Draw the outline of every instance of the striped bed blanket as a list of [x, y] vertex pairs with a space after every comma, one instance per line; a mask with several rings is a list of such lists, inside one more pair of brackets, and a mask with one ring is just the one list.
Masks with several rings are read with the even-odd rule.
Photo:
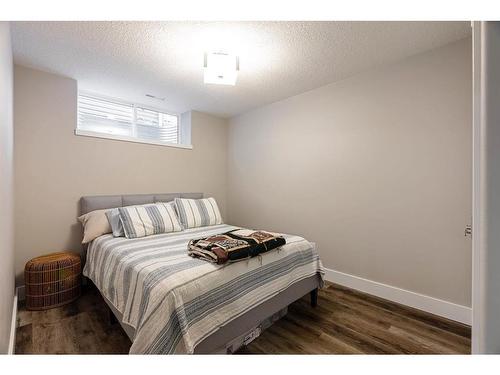
[[190, 240], [227, 232], [239, 228], [223, 224], [207, 227], [189, 229], [182, 232], [156, 235], [137, 239], [115, 238], [110, 234], [99, 237], [90, 243], [87, 253], [87, 259], [83, 273], [94, 282], [100, 291], [123, 316], [123, 322], [135, 328], [135, 336], [129, 353], [167, 354], [172, 353], [193, 353], [196, 345], [222, 326], [284, 290], [295, 282], [317, 274], [322, 278], [324, 271], [317, 252], [313, 245], [301, 237], [283, 234], [286, 244], [276, 250], [263, 255], [238, 262], [220, 265], [188, 256], [187, 247]]

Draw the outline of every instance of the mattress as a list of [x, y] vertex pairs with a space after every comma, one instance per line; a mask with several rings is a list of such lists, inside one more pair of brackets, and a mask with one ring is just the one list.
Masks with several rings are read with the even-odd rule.
[[301, 236], [283, 235], [288, 243], [280, 248], [260, 256], [229, 264], [219, 265], [191, 257], [186, 253], [189, 240], [238, 229], [227, 224], [186, 230], [182, 232], [158, 235], [137, 239], [114, 238], [110, 235], [100, 236], [89, 245], [84, 275], [91, 279], [125, 324], [133, 328], [134, 335], [130, 353], [193, 353], [197, 345], [221, 328], [253, 309], [285, 291], [292, 285], [306, 279], [317, 276], [321, 282], [324, 271], [315, 247]]

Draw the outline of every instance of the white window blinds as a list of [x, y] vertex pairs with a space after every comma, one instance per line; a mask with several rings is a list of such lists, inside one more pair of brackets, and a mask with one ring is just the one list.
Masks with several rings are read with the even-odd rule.
[[178, 143], [178, 117], [174, 115], [164, 113], [138, 107], [136, 107], [136, 122], [137, 136], [141, 139], [150, 139], [172, 143]]
[[179, 143], [179, 123], [177, 115], [170, 114], [115, 100], [84, 93], [79, 93], [78, 98], [78, 120], [77, 129], [83, 131], [118, 137], [122, 137], [140, 140], [155, 143]]

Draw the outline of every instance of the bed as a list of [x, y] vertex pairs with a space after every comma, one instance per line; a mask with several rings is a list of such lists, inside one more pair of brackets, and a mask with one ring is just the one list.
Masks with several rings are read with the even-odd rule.
[[[261, 329], [285, 313], [289, 304], [310, 293], [312, 307], [317, 303], [317, 289], [322, 286], [324, 271], [314, 245], [301, 237], [284, 234], [287, 244], [263, 255], [238, 262], [220, 265], [187, 256], [186, 246], [189, 240], [229, 231], [238, 228], [227, 224], [218, 225], [189, 229], [182, 232], [163, 234], [136, 239], [115, 238], [110, 234], [101, 236], [92, 241], [86, 249], [84, 275], [95, 284], [114, 315], [132, 341], [131, 354], [206, 353], [230, 353], [257, 336]], [[98, 196], [81, 197], [80, 212], [84, 214], [95, 210], [158, 202], [168, 202], [177, 197], [196, 199], [204, 197], [202, 193], [157, 194]]]

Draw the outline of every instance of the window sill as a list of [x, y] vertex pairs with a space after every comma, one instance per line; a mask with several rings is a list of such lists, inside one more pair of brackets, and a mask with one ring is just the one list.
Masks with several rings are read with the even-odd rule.
[[96, 132], [77, 129], [75, 129], [75, 135], [79, 136], [83, 136], [96, 138], [109, 139], [113, 140], [131, 142], [135, 143], [148, 144], [160, 146], [177, 148], [186, 149], [193, 149], [193, 146], [190, 144], [180, 144], [149, 140], [143, 140], [131, 137], [125, 136], [115, 135]]

